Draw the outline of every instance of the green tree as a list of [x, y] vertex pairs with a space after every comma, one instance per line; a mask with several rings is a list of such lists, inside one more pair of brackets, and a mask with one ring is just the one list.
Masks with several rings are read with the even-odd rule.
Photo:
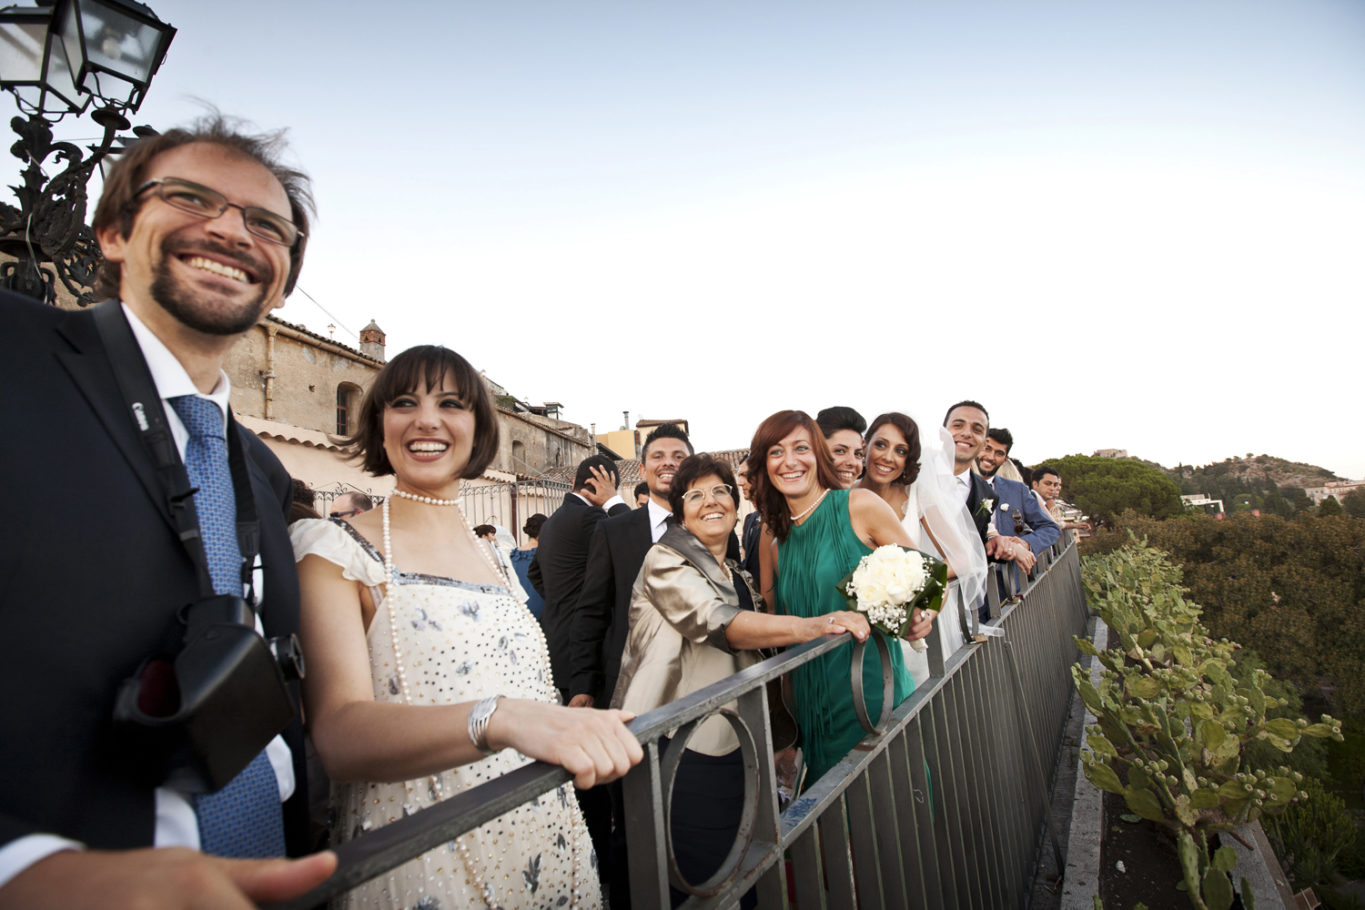
[[1289, 502], [1283, 498], [1275, 484], [1270, 483], [1262, 501], [1261, 507], [1263, 514], [1272, 514], [1284, 517], [1290, 517], [1293, 513], [1293, 509]]
[[1204, 620], [1215, 636], [1230, 638], [1257, 652], [1274, 677], [1293, 682], [1306, 699], [1328, 697], [1334, 713], [1359, 717], [1365, 715], [1365, 675], [1360, 672], [1360, 655], [1365, 653], [1365, 521], [1344, 515], [1319, 517], [1305, 512], [1291, 520], [1241, 513], [1218, 520], [1201, 515], [1158, 521], [1127, 514], [1120, 520], [1118, 533], [1100, 534], [1086, 550], [1099, 553], [1114, 547], [1129, 528], [1179, 561], [1191, 600], [1204, 605]]
[[1142, 516], [1162, 518], [1181, 514], [1180, 489], [1161, 469], [1132, 459], [1117, 459], [1074, 455], [1049, 461], [1063, 477], [1063, 497], [1094, 518], [1111, 522], [1124, 511], [1130, 510]]
[[1365, 519], [1365, 487], [1357, 487], [1342, 498], [1340, 504], [1346, 513], [1354, 518]]
[[1289, 487], [1286, 497], [1295, 514], [1314, 509], [1315, 507], [1311, 499], [1301, 487]]
[[1319, 504], [1317, 513], [1320, 517], [1339, 516], [1343, 514], [1341, 505], [1334, 496], [1328, 496]]

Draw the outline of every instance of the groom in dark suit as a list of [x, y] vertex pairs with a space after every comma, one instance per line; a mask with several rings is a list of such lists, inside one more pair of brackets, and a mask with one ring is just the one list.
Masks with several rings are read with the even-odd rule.
[[[182, 608], [216, 591], [252, 602], [267, 636], [288, 635], [298, 628], [298, 587], [286, 524], [291, 482], [277, 459], [226, 411], [230, 385], [222, 367], [229, 348], [292, 289], [301, 265], [310, 199], [305, 175], [280, 165], [273, 140], [236, 134], [220, 120], [143, 139], [124, 153], [110, 171], [92, 225], [105, 257], [99, 290], [116, 298], [95, 311], [66, 311], [0, 294], [0, 420], [8, 430], [0, 468], [13, 481], [8, 496], [12, 526], [0, 555], [8, 655], [0, 665], [5, 735], [0, 746], [0, 907], [125, 906], [155, 898], [161, 907], [237, 905], [290, 897], [311, 888], [335, 867], [330, 853], [298, 862], [220, 859], [192, 850], [134, 849], [166, 846], [199, 847], [224, 833], [203, 810], [210, 800], [165, 777], [170, 755], [133, 744], [113, 721], [117, 692], [147, 658], [177, 652], [183, 637]], [[254, 831], [281, 829], [293, 851], [306, 841], [307, 812], [301, 735], [296, 724], [264, 749], [251, 785], [259, 815], [236, 803], [224, 807], [228, 824]], [[237, 719], [217, 718], [212, 726], [227, 738], [259, 747]], [[164, 479], [186, 470], [211, 492], [187, 510], [188, 483]], [[142, 433], [161, 424], [170, 431], [167, 444], [150, 445]], [[138, 375], [142, 393], [120, 384]]]
[[564, 502], [543, 524], [535, 556], [528, 571], [528, 577], [546, 603], [540, 619], [547, 640], [554, 679], [563, 700], [567, 700], [569, 673], [570, 638], [574, 609], [583, 585], [590, 541], [597, 524], [609, 516], [630, 511], [616, 491], [620, 478], [615, 462], [607, 456], [598, 454], [584, 460], [577, 468], [573, 491], [565, 494]]
[[989, 538], [995, 535], [991, 520], [995, 496], [989, 485], [971, 469], [984, 444], [989, 426], [989, 418], [983, 406], [974, 401], [965, 400], [951, 406], [945, 414], [943, 426], [949, 431], [954, 443], [954, 474], [960, 501], [965, 503], [981, 538], [982, 546], [987, 546]]

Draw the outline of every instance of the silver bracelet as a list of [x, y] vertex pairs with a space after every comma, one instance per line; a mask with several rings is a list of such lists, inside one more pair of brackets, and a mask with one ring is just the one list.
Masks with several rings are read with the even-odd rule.
[[488, 725], [502, 695], [494, 695], [478, 701], [471, 710], [468, 716], [467, 728], [469, 737], [474, 746], [485, 755], [493, 754], [493, 750], [488, 746]]

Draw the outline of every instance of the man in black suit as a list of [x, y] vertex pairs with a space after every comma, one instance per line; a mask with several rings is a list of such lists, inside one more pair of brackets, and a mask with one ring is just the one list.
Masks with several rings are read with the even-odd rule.
[[[105, 258], [100, 291], [118, 297], [100, 312], [56, 310], [5, 294], [0, 299], [0, 420], [9, 429], [0, 467], [11, 479], [12, 531], [0, 553], [7, 655], [0, 668], [5, 701], [0, 761], [0, 907], [154, 906], [245, 906], [248, 900], [280, 900], [311, 888], [335, 867], [331, 853], [299, 861], [222, 859], [191, 850], [135, 849], [174, 846], [198, 848], [206, 824], [199, 797], [165, 777], [168, 756], [133, 746], [112, 720], [118, 689], [148, 657], [176, 654], [183, 636], [181, 609], [213, 592], [240, 594], [254, 606], [266, 636], [288, 635], [298, 628], [298, 589], [286, 523], [291, 482], [275, 456], [226, 414], [229, 386], [222, 362], [233, 343], [291, 291], [299, 270], [310, 201], [306, 176], [281, 165], [272, 139], [239, 135], [217, 120], [147, 138], [122, 155], [106, 179], [93, 226]], [[179, 528], [204, 529], [204, 547], [184, 543], [174, 516], [188, 495], [172, 502], [170, 480], [192, 440], [177, 410], [183, 406], [217, 428], [230, 454], [232, 488], [212, 507], [195, 494], [196, 511]], [[257, 783], [272, 788], [257, 817], [229, 821], [245, 826], [264, 816], [277, 833], [282, 814], [291, 852], [306, 840], [307, 812], [301, 737], [296, 724], [267, 746]], [[222, 548], [226, 536], [199, 522], [205, 514], [248, 521], [255, 510], [259, 538], [238, 534], [240, 552]], [[173, 443], [156, 448], [145, 443], [144, 429], [167, 424]], [[258, 747], [237, 721], [221, 720], [214, 729]], [[125, 393], [120, 382], [141, 375], [147, 395]], [[213, 468], [210, 475], [225, 485], [226, 470]]]
[[[693, 449], [684, 431], [676, 424], [662, 424], [648, 435], [641, 452], [641, 472], [651, 496], [646, 506], [614, 515], [596, 525], [587, 557], [586, 575], [575, 608], [570, 644], [569, 705], [573, 707], [607, 707], [614, 690], [626, 638], [631, 590], [648, 550], [662, 534], [672, 514], [668, 499], [673, 474]], [[620, 783], [610, 784], [611, 800], [607, 807], [608, 821], [616, 821], [609, 848], [604, 846], [601, 821], [591, 822], [603, 880], [608, 886], [612, 906], [630, 906]], [[598, 808], [606, 787], [580, 793], [579, 801]]]
[[600, 523], [593, 534], [587, 561], [587, 571], [574, 613], [569, 684], [570, 706], [606, 707], [613, 693], [626, 638], [631, 590], [649, 548], [662, 534], [671, 515], [668, 498], [672, 477], [681, 463], [693, 450], [685, 432], [676, 424], [662, 424], [648, 434], [641, 452], [641, 473], [651, 492], [648, 505]]
[[628, 512], [629, 508], [616, 492], [619, 476], [614, 460], [599, 454], [584, 460], [577, 468], [573, 491], [566, 493], [562, 504], [544, 523], [528, 576], [546, 604], [540, 618], [547, 640], [554, 679], [562, 700], [566, 700], [569, 675], [570, 637], [574, 608], [583, 584], [590, 540], [597, 524], [608, 516]]
[[954, 443], [954, 474], [960, 498], [966, 505], [984, 545], [988, 545], [988, 538], [996, 535], [992, 526], [992, 506], [995, 497], [988, 483], [971, 470], [984, 445], [989, 425], [989, 418], [983, 406], [974, 401], [965, 400], [951, 406], [945, 414], [943, 426], [949, 431]]

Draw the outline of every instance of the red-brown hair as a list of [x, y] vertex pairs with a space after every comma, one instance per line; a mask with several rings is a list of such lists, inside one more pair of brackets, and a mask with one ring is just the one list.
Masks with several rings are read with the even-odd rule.
[[751, 443], [746, 463], [750, 487], [750, 498], [761, 515], [761, 520], [778, 541], [786, 540], [792, 526], [791, 515], [784, 495], [773, 486], [767, 472], [767, 456], [770, 449], [799, 428], [807, 429], [815, 457], [819, 485], [826, 489], [841, 489], [830, 452], [818, 425], [807, 413], [797, 410], [784, 410], [769, 416], [758, 426]]

